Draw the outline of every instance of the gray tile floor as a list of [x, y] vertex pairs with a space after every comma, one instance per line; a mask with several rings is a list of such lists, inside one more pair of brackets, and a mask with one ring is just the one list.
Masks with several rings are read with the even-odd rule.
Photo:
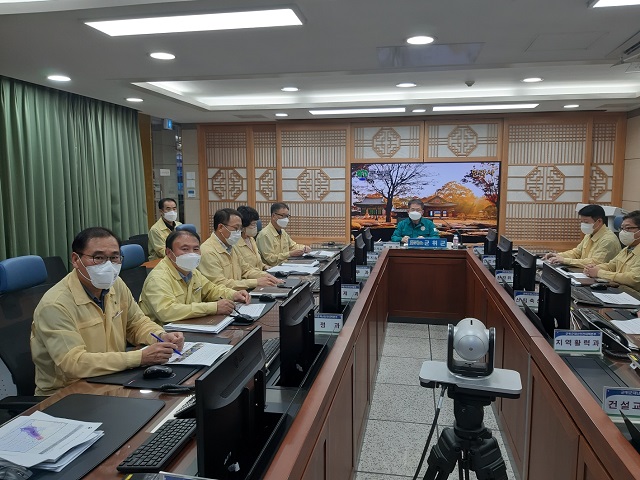
[[[446, 360], [446, 326], [389, 323], [363, 444], [355, 480], [407, 480], [412, 478], [418, 465], [435, 413], [436, 402], [441, 390], [434, 391], [420, 386], [418, 376], [422, 363], [426, 360]], [[515, 478], [509, 462], [508, 454], [491, 407], [486, 407], [484, 421], [498, 441], [510, 480]], [[453, 426], [453, 400], [445, 397], [438, 421], [438, 425], [430, 444], [436, 443], [443, 427]], [[426, 458], [418, 478], [423, 479], [427, 464]], [[449, 477], [453, 480], [458, 478], [457, 466]], [[472, 471], [471, 478], [476, 478]]]

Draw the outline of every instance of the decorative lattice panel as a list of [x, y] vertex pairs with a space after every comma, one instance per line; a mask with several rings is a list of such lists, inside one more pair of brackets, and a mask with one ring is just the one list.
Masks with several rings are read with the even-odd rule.
[[374, 160], [395, 158], [410, 159], [421, 159], [420, 132], [420, 125], [409, 125], [407, 126], [357, 127], [353, 129], [354, 155], [354, 159], [365, 159]]
[[609, 204], [612, 200], [613, 177], [615, 153], [616, 123], [594, 123], [592, 138], [593, 146], [593, 156], [591, 164], [589, 198], [590, 203]]
[[508, 135], [509, 165], [569, 164], [584, 165], [587, 130], [587, 124], [522, 124], [520, 125], [511, 125], [508, 130]]
[[499, 123], [493, 123], [484, 124], [452, 125], [446, 124], [428, 125], [427, 158], [497, 158], [498, 150], [498, 139]]
[[[282, 169], [280, 173], [282, 194], [281, 199], [290, 206], [293, 219], [287, 230], [290, 234], [305, 237], [341, 237], [345, 236], [346, 201], [347, 197], [346, 160], [347, 147], [346, 143], [347, 129], [341, 129], [281, 131], [281, 147]], [[318, 219], [321, 219], [322, 229], [318, 228]]]
[[277, 194], [278, 177], [277, 164], [276, 133], [275, 131], [264, 131], [254, 132], [253, 136], [254, 152], [254, 163], [255, 169], [254, 173], [255, 183], [255, 204], [254, 206], [264, 220], [268, 221], [271, 203], [278, 201]]
[[576, 203], [507, 203], [505, 235], [519, 244], [524, 245], [528, 242], [545, 241], [563, 241], [577, 243], [583, 238], [580, 231], [578, 218], [576, 214]]

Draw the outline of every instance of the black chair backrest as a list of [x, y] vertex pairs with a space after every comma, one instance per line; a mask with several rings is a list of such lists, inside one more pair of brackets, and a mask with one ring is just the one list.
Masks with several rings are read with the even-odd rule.
[[0, 357], [7, 367], [17, 388], [18, 395], [25, 396], [33, 396], [35, 391], [35, 368], [31, 357], [30, 336], [33, 313], [43, 295], [51, 287], [50, 283], [0, 295]]
[[51, 285], [57, 283], [69, 273], [65, 264], [61, 257], [57, 256], [53, 256], [49, 257], [44, 257], [43, 259], [47, 272], [47, 278], [45, 283]]
[[144, 251], [145, 257], [147, 259], [149, 258], [148, 243], [148, 234], [141, 234], [135, 235], [129, 237], [128, 241], [125, 243], [132, 244], [136, 244], [141, 245]]
[[144, 282], [147, 276], [147, 268], [143, 266], [140, 266], [125, 270], [121, 270], [120, 275], [119, 275], [128, 287], [137, 303], [139, 301]]

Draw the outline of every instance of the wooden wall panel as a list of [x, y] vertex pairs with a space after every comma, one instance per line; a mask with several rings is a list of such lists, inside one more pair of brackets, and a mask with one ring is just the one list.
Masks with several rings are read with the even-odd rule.
[[501, 122], [492, 122], [490, 123], [479, 123], [459, 124], [453, 123], [431, 124], [427, 126], [427, 151], [426, 160], [442, 158], [498, 159], [499, 133], [501, 126]]
[[253, 141], [254, 163], [253, 176], [255, 184], [254, 200], [249, 202], [259, 213], [266, 222], [270, 216], [270, 205], [278, 201], [278, 195], [279, 173], [277, 167], [277, 150], [275, 126], [271, 131], [256, 131], [252, 132]]
[[361, 161], [378, 161], [394, 159], [412, 159], [421, 160], [422, 153], [421, 138], [421, 124], [404, 125], [400, 124], [382, 124], [374, 126], [357, 126], [353, 128], [353, 159]]

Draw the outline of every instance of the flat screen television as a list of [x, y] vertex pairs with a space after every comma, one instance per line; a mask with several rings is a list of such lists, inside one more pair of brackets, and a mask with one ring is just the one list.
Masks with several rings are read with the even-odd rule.
[[262, 344], [261, 328], [257, 327], [248, 334], [228, 353], [195, 381], [197, 461], [199, 476], [224, 480], [253, 480], [261, 477], [276, 450], [280, 438], [279, 433], [284, 427], [284, 414], [265, 412], [265, 400], [266, 390], [263, 370], [265, 359]]
[[358, 234], [355, 238], [354, 247], [355, 251], [355, 255], [356, 265], [367, 265], [366, 250], [366, 245], [364, 240], [362, 234]]
[[498, 237], [496, 229], [490, 228], [487, 232], [484, 242], [484, 255], [496, 255]]
[[320, 275], [319, 311], [322, 313], [342, 313], [341, 296], [341, 281], [339, 264], [341, 260], [336, 256], [321, 270]]
[[356, 272], [355, 249], [352, 245], [347, 245], [341, 250], [340, 255], [340, 268], [341, 284], [356, 284]]
[[535, 291], [536, 265], [537, 257], [523, 247], [519, 247], [518, 252], [513, 265], [514, 274], [513, 277], [513, 290], [518, 290]]
[[539, 302], [537, 316], [540, 324], [534, 323], [543, 334], [549, 338], [553, 338], [553, 333], [554, 329], [569, 329], [571, 324], [570, 310], [571, 300], [571, 278], [563, 272], [544, 263], [539, 290]]
[[512, 241], [505, 237], [501, 235], [499, 241], [496, 251], [496, 262], [495, 266], [496, 270], [513, 270], [513, 245]]

